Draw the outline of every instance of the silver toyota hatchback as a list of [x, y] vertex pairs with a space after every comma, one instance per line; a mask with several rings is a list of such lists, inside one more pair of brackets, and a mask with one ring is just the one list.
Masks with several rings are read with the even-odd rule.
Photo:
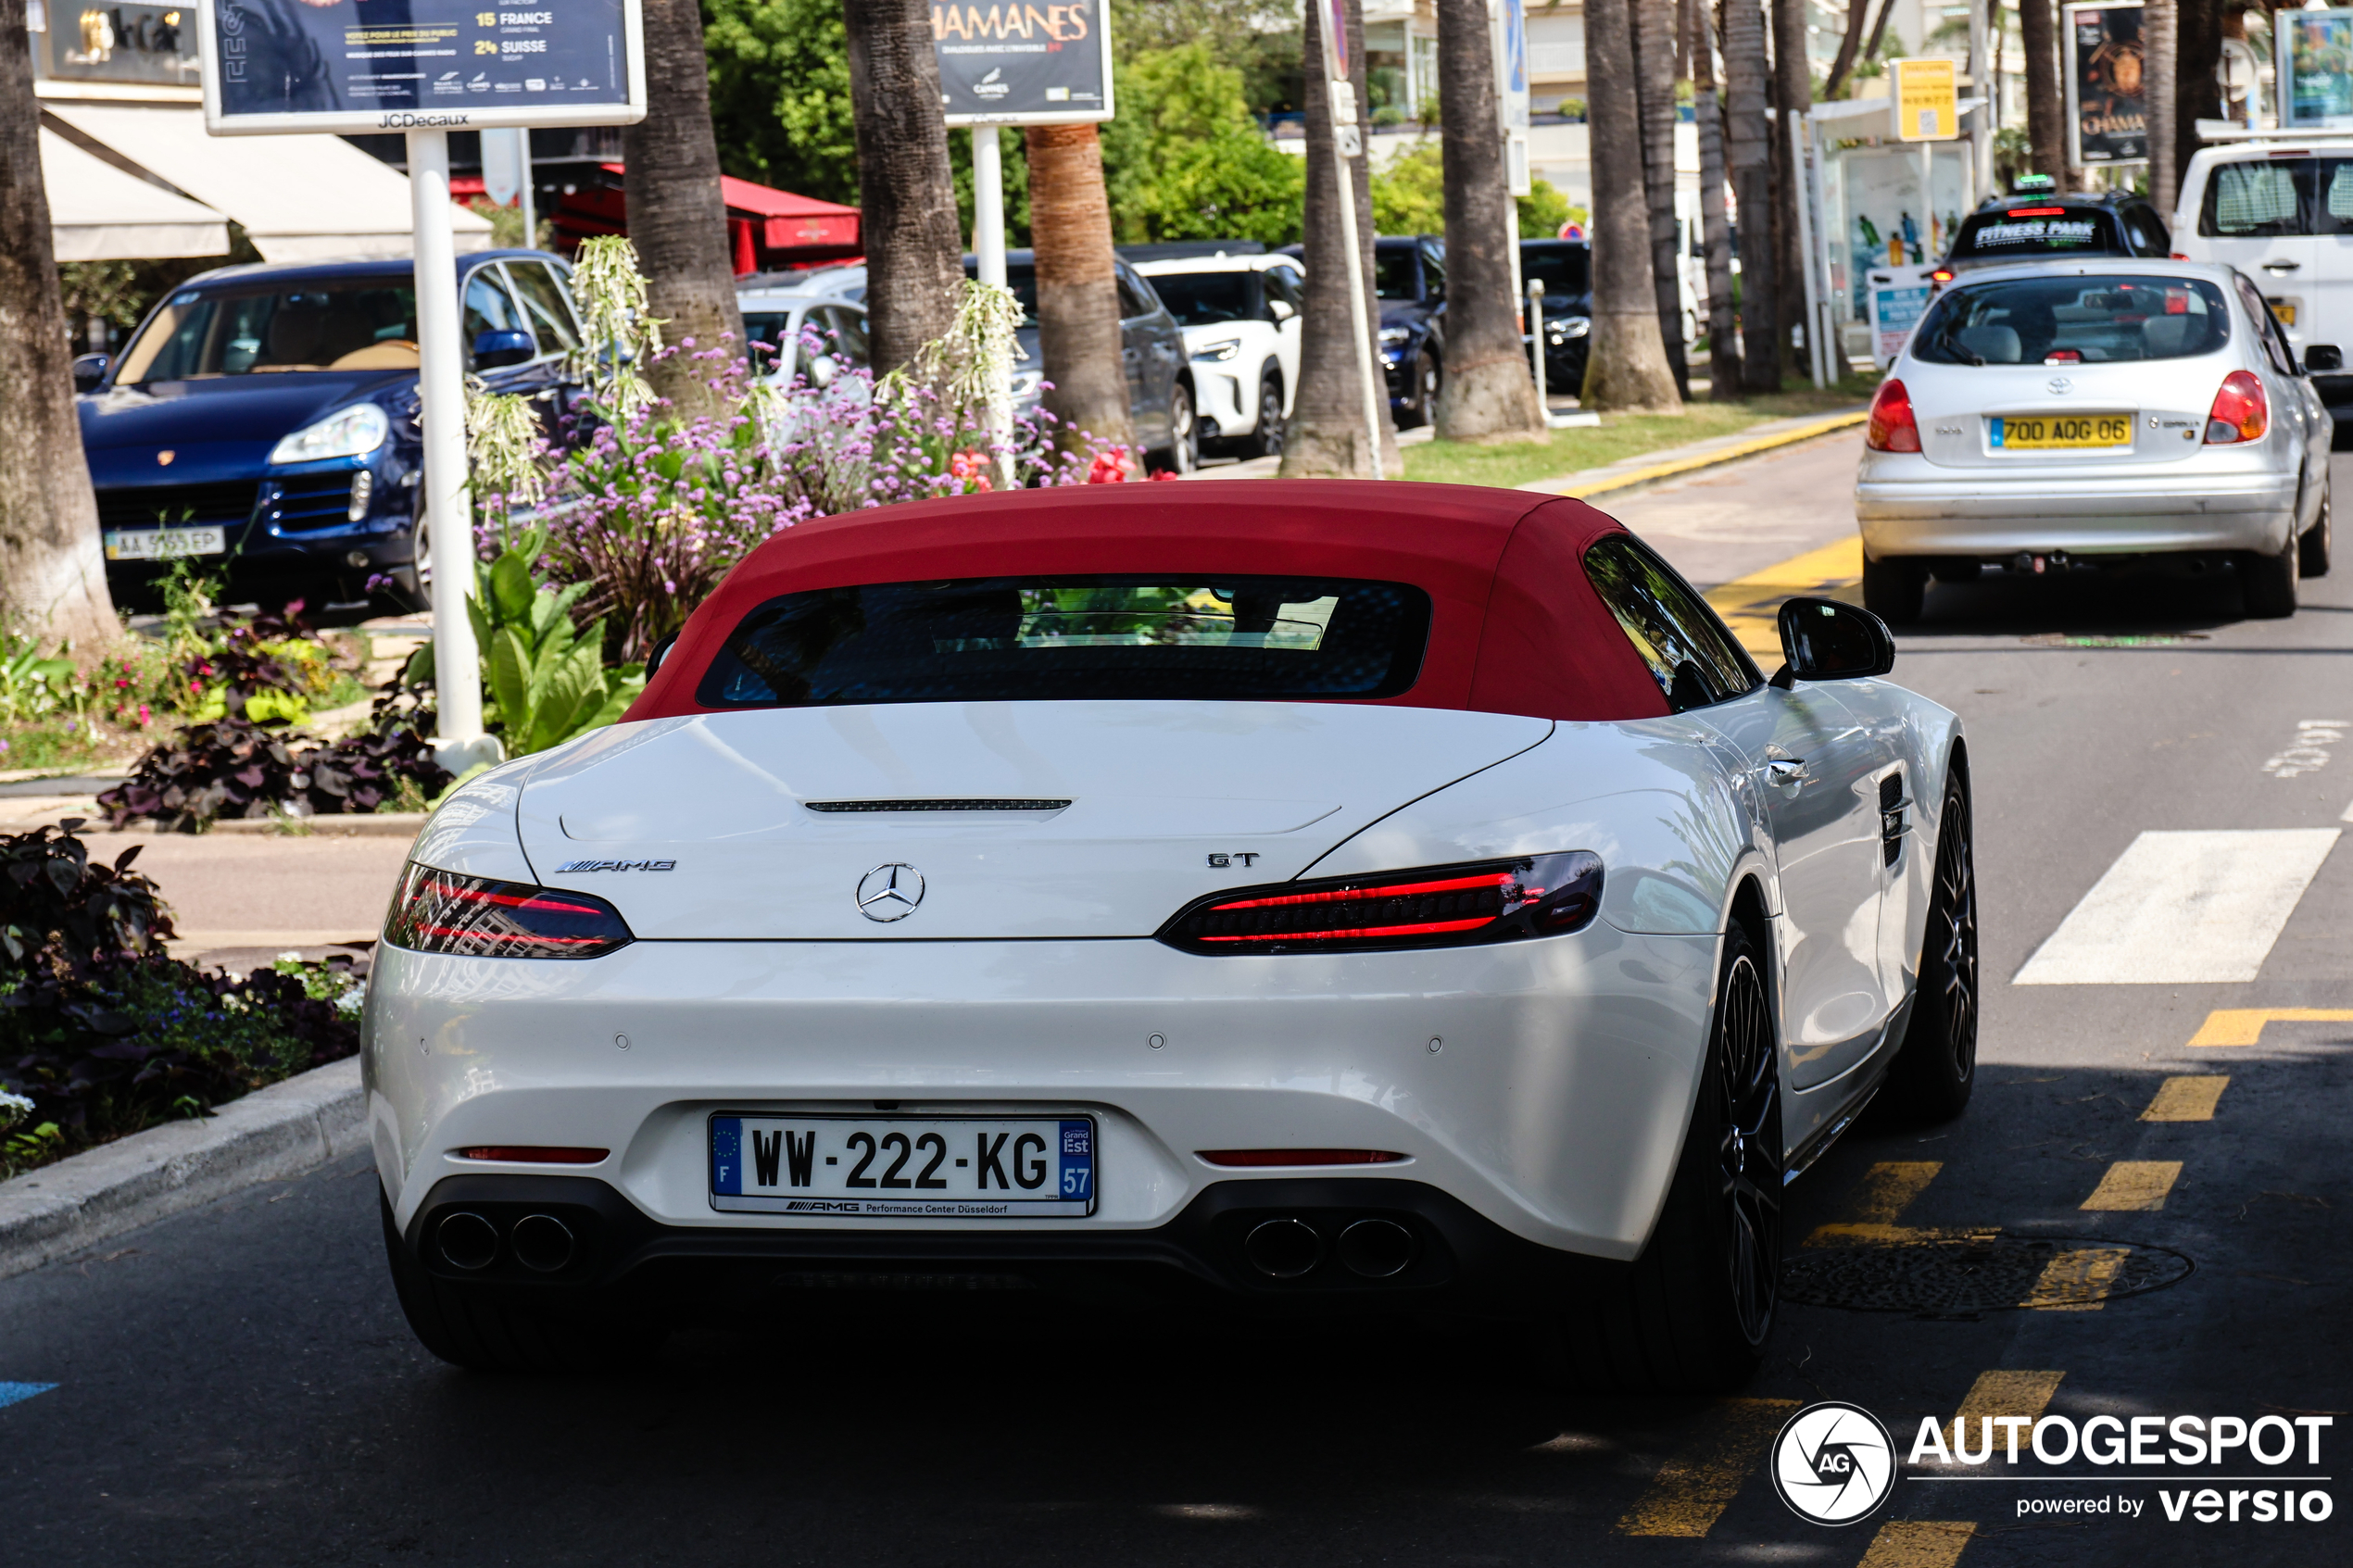
[[1891, 622], [1919, 619], [1928, 579], [1968, 581], [1991, 564], [2034, 573], [2162, 556], [2237, 571], [2247, 614], [2269, 619], [2295, 613], [2297, 576], [2321, 576], [2328, 567], [2331, 418], [2254, 285], [2226, 265], [2103, 257], [1982, 270], [1945, 289], [1932, 303], [1875, 396], [1856, 488], [1867, 607]]

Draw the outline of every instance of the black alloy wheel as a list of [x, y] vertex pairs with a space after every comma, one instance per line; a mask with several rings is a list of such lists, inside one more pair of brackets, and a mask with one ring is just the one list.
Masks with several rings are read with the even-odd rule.
[[1974, 876], [1969, 794], [1957, 761], [1939, 822], [1935, 867], [1913, 1010], [1903, 1046], [1890, 1073], [1889, 1104], [1901, 1116], [1925, 1123], [1947, 1122], [1965, 1110], [1973, 1089], [1980, 1013], [1979, 915]]
[[1256, 422], [1250, 443], [1256, 456], [1277, 457], [1283, 452], [1285, 437], [1283, 400], [1284, 393], [1280, 371], [1270, 366], [1261, 375]]
[[1780, 1107], [1774, 1033], [1763, 982], [1752, 955], [1741, 954], [1729, 970], [1720, 1010], [1714, 1068], [1718, 1079], [1717, 1185], [1733, 1311], [1740, 1335], [1749, 1346], [1760, 1348], [1770, 1332], [1777, 1306], [1782, 1240]]

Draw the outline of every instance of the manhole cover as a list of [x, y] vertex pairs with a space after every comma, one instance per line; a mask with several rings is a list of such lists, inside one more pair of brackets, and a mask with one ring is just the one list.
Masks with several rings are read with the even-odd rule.
[[1954, 1317], [2019, 1308], [2079, 1308], [2171, 1286], [2193, 1272], [2193, 1260], [2169, 1248], [2092, 1239], [1993, 1236], [1811, 1248], [1788, 1261], [1783, 1273], [1782, 1296], [1795, 1302], [1858, 1311]]

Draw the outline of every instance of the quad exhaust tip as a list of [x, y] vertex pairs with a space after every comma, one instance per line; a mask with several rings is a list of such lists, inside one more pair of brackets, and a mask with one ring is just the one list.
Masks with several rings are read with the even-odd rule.
[[[1261, 1273], [1275, 1279], [1295, 1279], [1310, 1273], [1322, 1263], [1327, 1252], [1325, 1237], [1313, 1224], [1296, 1217], [1284, 1217], [1263, 1221], [1250, 1231], [1242, 1245], [1246, 1258]], [[1359, 1219], [1343, 1228], [1332, 1251], [1345, 1269], [1365, 1279], [1390, 1279], [1407, 1269], [1418, 1249], [1413, 1231], [1389, 1219]]]
[[557, 1217], [542, 1213], [528, 1214], [517, 1221], [503, 1241], [496, 1224], [484, 1215], [468, 1210], [444, 1215], [437, 1224], [434, 1237], [442, 1257], [450, 1266], [471, 1273], [488, 1269], [500, 1256], [502, 1246], [510, 1247], [516, 1261], [535, 1273], [558, 1273], [571, 1264], [578, 1248], [572, 1230]]
[[516, 1223], [510, 1238], [519, 1262], [538, 1273], [559, 1273], [572, 1261], [576, 1248], [573, 1233], [560, 1220], [547, 1214], [530, 1214]]
[[495, 1225], [483, 1215], [471, 1211], [458, 1211], [445, 1216], [437, 1226], [436, 1238], [443, 1258], [453, 1267], [472, 1273], [489, 1267], [496, 1260], [500, 1249], [500, 1237]]

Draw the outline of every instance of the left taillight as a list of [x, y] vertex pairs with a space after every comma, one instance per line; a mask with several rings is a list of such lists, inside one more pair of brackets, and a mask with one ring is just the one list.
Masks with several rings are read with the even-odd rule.
[[1186, 951], [1204, 955], [1353, 951], [1466, 946], [1566, 934], [1587, 926], [1598, 910], [1604, 873], [1600, 857], [1584, 850], [1509, 859], [1399, 871], [1366, 876], [1311, 880], [1230, 890], [1201, 898], [1182, 909], [1156, 934], [1159, 940]]
[[600, 898], [571, 892], [466, 876], [411, 863], [405, 872], [386, 926], [385, 940], [394, 946], [418, 951], [476, 957], [558, 959], [585, 959], [601, 956], [631, 942], [634, 937], [617, 909]]
[[1922, 451], [1918, 425], [1907, 390], [1900, 380], [1883, 381], [1875, 394], [1869, 414], [1866, 445], [1869, 450], [1902, 453], [1919, 453]]
[[2206, 444], [2235, 444], [2261, 439], [2268, 428], [2268, 403], [2260, 379], [2247, 370], [2234, 370], [2225, 378], [2211, 405], [2205, 433]]

